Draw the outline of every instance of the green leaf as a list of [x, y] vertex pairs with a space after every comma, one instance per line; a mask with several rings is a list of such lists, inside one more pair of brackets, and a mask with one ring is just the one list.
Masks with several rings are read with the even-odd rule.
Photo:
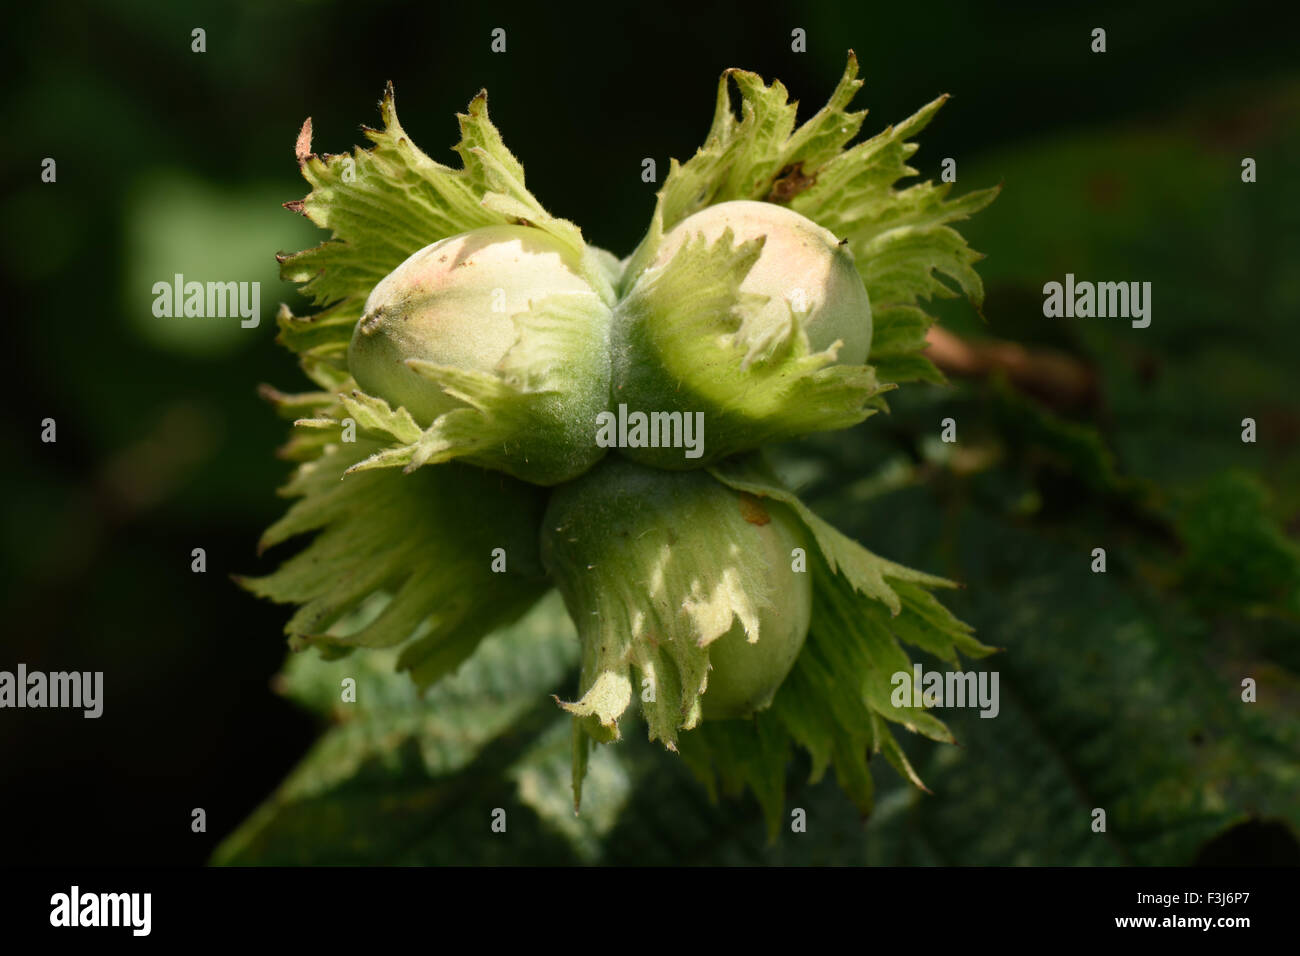
[[1176, 527], [1187, 549], [1178, 569], [1185, 588], [1201, 602], [1215, 606], [1237, 607], [1252, 611], [1300, 615], [1300, 547], [1286, 536], [1270, 512], [1270, 497], [1267, 489], [1256, 477], [1241, 471], [1228, 471], [1185, 495], [1179, 506]]
[[1119, 473], [1116, 457], [1102, 433], [1093, 425], [1069, 420], [1053, 413], [1039, 403], [1012, 389], [1003, 378], [997, 377], [990, 384], [994, 422], [1005, 441], [1020, 449], [1032, 448], [1035, 457], [1052, 462], [1054, 466], [1077, 479], [1098, 496], [1129, 500], [1139, 507], [1151, 508], [1156, 506], [1156, 491], [1150, 485]]
[[[1249, 558], [1276, 569], [1281, 552], [1252, 537], [1271, 524], [1273, 542], [1284, 539], [1269, 506], [1227, 475], [1218, 488], [1166, 486], [1158, 497], [1120, 470], [1097, 428], [1039, 417], [998, 400], [998, 387], [963, 387], [946, 397], [943, 411], [962, 421], [963, 445], [978, 446], [986, 434], [997, 435], [1001, 450], [984, 471], [944, 471], [891, 494], [868, 496], [847, 493], [864, 464], [888, 456], [879, 437], [839, 449], [842, 459], [804, 499], [855, 535], [888, 542], [906, 562], [940, 567], [969, 586], [944, 601], [999, 645], [1000, 711], [992, 720], [961, 708], [940, 714], [962, 747], [930, 748], [899, 739], [933, 796], [909, 793], [892, 781], [883, 782], [859, 860], [885, 864], [1189, 864], [1227, 830], [1247, 820], [1276, 822], [1300, 832], [1294, 805], [1300, 734], [1293, 703], [1300, 689], [1295, 618], [1235, 587], [1257, 580]], [[1198, 567], [1214, 576], [1182, 575], [1183, 561], [1168, 522], [1173, 514], [1184, 515], [1207, 534]], [[933, 403], [901, 401], [895, 413], [900, 444], [936, 421]], [[1107, 573], [1091, 572], [1091, 550], [1098, 545], [1107, 549]], [[1241, 700], [1245, 677], [1258, 683], [1258, 702]], [[1093, 832], [1093, 810], [1107, 811], [1107, 832]], [[1227, 591], [1214, 592], [1236, 576], [1236, 567], [1248, 569]], [[1014, 818], [1015, 826], [988, 824]]]
[[[547, 693], [557, 688], [576, 663], [578, 643], [558, 596], [553, 594], [517, 623], [486, 638], [459, 670], [424, 695], [393, 670], [394, 651], [380, 651], [328, 663], [306, 653], [293, 657], [281, 684], [287, 695], [336, 721], [266, 803], [218, 847], [212, 862], [224, 865], [460, 863], [484, 859], [485, 850], [495, 848], [502, 863], [559, 857], [562, 848], [528, 823], [532, 813], [513, 798], [519, 777], [514, 768], [527, 767], [539, 736], [556, 719]], [[497, 806], [507, 810], [508, 836], [491, 832], [492, 812]], [[339, 695], [343, 679], [356, 680], [356, 703], [343, 703]]]
[[508, 772], [517, 785], [520, 801], [534, 810], [546, 825], [566, 839], [584, 863], [598, 863], [604, 851], [604, 840], [613, 829], [632, 792], [634, 782], [617, 749], [612, 747], [597, 747], [585, 775], [581, 813], [576, 809], [570, 762], [573, 743], [571, 720], [563, 719], [556, 722]]
[[[955, 710], [949, 720], [964, 747], [947, 759], [927, 757], [919, 768], [938, 799], [907, 800], [905, 817], [871, 825], [881, 847], [870, 859], [883, 863], [1032, 864], [1190, 864], [1206, 841], [1249, 816], [1285, 819], [1296, 832], [1300, 819], [1293, 796], [1300, 782], [1300, 722], [1285, 700], [1300, 691], [1298, 676], [1262, 662], [1238, 627], [1210, 630], [1190, 613], [1188, 604], [1113, 566], [1107, 574], [1092, 574], [1077, 550], [977, 513], [964, 516], [960, 530], [972, 575], [969, 615], [986, 628], [995, 627], [1006, 652], [999, 660], [1001, 709], [994, 720]], [[1259, 678], [1261, 704], [1242, 702], [1240, 680], [1249, 674]], [[976, 552], [1002, 554], [1008, 566], [980, 569]], [[1093, 830], [1094, 809], [1106, 811], [1106, 832]], [[1012, 812], [1015, 827], [987, 824]]]

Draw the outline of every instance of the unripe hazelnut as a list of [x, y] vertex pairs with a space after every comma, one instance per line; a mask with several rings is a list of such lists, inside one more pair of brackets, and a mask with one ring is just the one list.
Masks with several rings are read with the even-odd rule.
[[[440, 240], [414, 253], [373, 288], [348, 347], [349, 370], [362, 390], [406, 409], [420, 426], [428, 427], [443, 414], [468, 407], [433, 378], [412, 366], [411, 360], [504, 378], [513, 375], [546, 397], [527, 413], [534, 417], [487, 452], [465, 455], [465, 461], [504, 470], [540, 484], [551, 484], [581, 473], [603, 454], [593, 443], [591, 423], [608, 398], [610, 309], [584, 275], [582, 257], [550, 234], [531, 226], [503, 225], [481, 228]], [[550, 302], [577, 318], [563, 327], [526, 333], [518, 320]]]
[[866, 405], [878, 390], [873, 371], [865, 365], [872, 339], [871, 302], [847, 244], [811, 220], [787, 208], [766, 202], [730, 201], [711, 206], [684, 219], [663, 236], [644, 269], [627, 276], [625, 294], [616, 307], [613, 327], [612, 386], [613, 399], [631, 412], [680, 414], [703, 432], [688, 456], [674, 443], [655, 441], [626, 446], [623, 453], [642, 464], [675, 471], [707, 466], [727, 457], [817, 431], [847, 427], [867, 417]]
[[665, 235], [651, 268], [663, 268], [687, 240], [701, 234], [710, 243], [716, 242], [729, 227], [737, 244], [763, 237], [764, 243], [760, 256], [739, 287], [741, 292], [766, 296], [769, 301], [759, 311], [758, 322], [764, 328], [776, 328], [788, 323], [791, 310], [802, 317], [812, 350], [823, 351], [838, 340], [843, 342], [837, 356], [839, 364], [860, 365], [866, 362], [872, 337], [872, 315], [867, 291], [847, 245], [815, 222], [783, 206], [761, 201], [737, 200], [711, 205], [681, 221]]
[[[542, 560], [566, 601], [591, 660], [636, 661], [662, 653], [679, 662], [700, 648], [707, 650], [707, 684], [700, 702], [705, 720], [744, 717], [768, 707], [804, 644], [811, 618], [812, 594], [810, 575], [792, 570], [792, 549], [808, 547], [808, 536], [800, 519], [782, 503], [737, 492], [702, 470], [669, 472], [644, 467], [613, 455], [577, 480], [555, 489], [543, 521]], [[688, 694], [680, 712], [684, 717], [694, 699], [680, 664], [674, 684]]]
[[742, 507], [751, 524], [768, 517], [771, 521], [758, 527], [750, 545], [761, 552], [766, 563], [773, 592], [773, 604], [759, 613], [759, 641], [749, 642], [738, 620], [727, 633], [710, 644], [710, 678], [702, 703], [705, 720], [746, 717], [769, 706], [779, 686], [791, 670], [803, 646], [811, 620], [812, 598], [810, 575], [792, 571], [792, 551], [796, 548], [808, 548], [807, 534], [801, 521], [785, 505], [742, 495]]

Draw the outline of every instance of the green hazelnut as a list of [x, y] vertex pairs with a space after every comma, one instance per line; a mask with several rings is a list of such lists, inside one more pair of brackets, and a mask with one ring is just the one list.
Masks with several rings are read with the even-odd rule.
[[[405, 410], [425, 429], [443, 417], [476, 404], [485, 416], [496, 416], [492, 441], [461, 456], [470, 463], [503, 470], [539, 484], [552, 484], [580, 474], [604, 454], [594, 443], [591, 423], [608, 398], [610, 308], [588, 279], [589, 261], [552, 235], [532, 226], [503, 225], [480, 228], [441, 240], [418, 250], [373, 288], [347, 348], [349, 369], [360, 389]], [[467, 396], [465, 382], [486, 384]]]
[[710, 677], [702, 702], [705, 720], [746, 717], [769, 706], [776, 692], [792, 668], [804, 644], [811, 618], [812, 596], [809, 574], [791, 571], [793, 549], [808, 547], [804, 524], [784, 505], [743, 495], [741, 506], [753, 531], [747, 536], [767, 565], [773, 589], [773, 605], [759, 613], [759, 640], [750, 642], [738, 620], [727, 633], [710, 644]]
[[762, 238], [765, 242], [758, 259], [740, 286], [740, 292], [768, 297], [768, 303], [758, 311], [757, 322], [765, 328], [775, 328], [788, 323], [791, 311], [802, 316], [812, 350], [823, 351], [838, 340], [842, 343], [837, 358], [840, 364], [862, 365], [868, 357], [872, 335], [872, 318], [868, 294], [849, 247], [828, 230], [784, 206], [759, 201], [737, 200], [712, 205], [684, 219], [666, 234], [650, 268], [664, 268], [687, 240], [700, 235], [712, 244], [729, 228], [736, 243]]
[[707, 466], [731, 456], [812, 432], [847, 427], [867, 417], [866, 404], [879, 391], [872, 370], [865, 365], [872, 342], [872, 306], [848, 245], [817, 223], [783, 206], [758, 201], [730, 201], [707, 207], [681, 221], [660, 239], [644, 268], [625, 277], [627, 288], [615, 311], [612, 362], [613, 397], [630, 412], [680, 414], [697, 425], [696, 446], [686, 456], [676, 442], [628, 442], [623, 454], [657, 469], [686, 470]]
[[[808, 547], [804, 524], [786, 505], [732, 490], [704, 470], [665, 473], [612, 455], [579, 479], [555, 489], [543, 520], [542, 560], [565, 599], [584, 644], [584, 681], [596, 687], [624, 688], [607, 694], [615, 703], [601, 714], [602, 721], [613, 720], [630, 701], [631, 666], [642, 684], [651, 673], [659, 693], [647, 719], [689, 728], [702, 715], [706, 720], [745, 717], [769, 705], [802, 648], [810, 623], [812, 594], [809, 574], [794, 570], [794, 549]], [[671, 728], [656, 733], [670, 740]]]

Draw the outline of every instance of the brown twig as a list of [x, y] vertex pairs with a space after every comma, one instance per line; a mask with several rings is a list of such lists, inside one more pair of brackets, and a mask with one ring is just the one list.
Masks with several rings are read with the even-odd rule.
[[936, 325], [927, 332], [929, 347], [924, 354], [946, 375], [962, 378], [983, 378], [998, 372], [1004, 373], [1013, 386], [1056, 408], [1091, 407], [1097, 402], [1097, 376], [1092, 366], [1064, 353], [1047, 349], [1030, 349], [1015, 343], [998, 341], [974, 343], [962, 339]]

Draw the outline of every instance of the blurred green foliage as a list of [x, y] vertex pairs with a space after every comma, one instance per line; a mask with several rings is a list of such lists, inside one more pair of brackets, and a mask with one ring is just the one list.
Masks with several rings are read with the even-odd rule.
[[[270, 321], [277, 303], [282, 299], [277, 264], [265, 249], [288, 250], [316, 242], [315, 230], [307, 221], [284, 214], [280, 193], [272, 186], [261, 184], [220, 189], [171, 168], [144, 171], [127, 202], [124, 243], [126, 259], [123, 270], [122, 313], [132, 319], [134, 334], [148, 347], [213, 359], [263, 346], [265, 335], [255, 335], [239, 321], [216, 317], [155, 316], [153, 286], [160, 281], [171, 283], [175, 274], [183, 274], [185, 282], [232, 281], [258, 282], [267, 295], [256, 318]], [[269, 246], [250, 244], [248, 236], [261, 236]]]

